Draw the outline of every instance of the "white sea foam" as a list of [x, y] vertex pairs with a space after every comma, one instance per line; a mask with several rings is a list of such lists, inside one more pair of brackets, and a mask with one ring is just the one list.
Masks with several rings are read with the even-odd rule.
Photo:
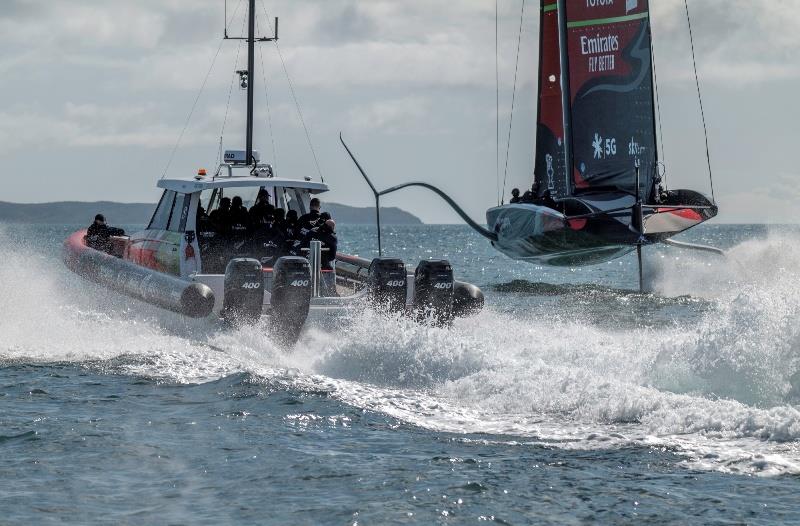
[[[35, 250], [9, 249], [0, 271], [0, 359], [113, 363], [114, 371], [184, 382], [200, 382], [244, 371], [294, 389], [329, 392], [333, 397], [363, 409], [377, 411], [428, 429], [465, 433], [487, 433], [568, 448], [607, 448], [635, 444], [676, 449], [694, 467], [769, 474], [800, 473], [800, 417], [797, 380], [800, 367], [800, 276], [792, 264], [800, 260], [796, 240], [775, 236], [734, 247], [729, 264], [704, 260], [667, 259], [660, 261], [656, 289], [672, 295], [694, 289], [713, 302], [699, 323], [676, 324], [666, 328], [627, 329], [586, 325], [558, 312], [540, 313], [533, 298], [528, 312], [505, 314], [488, 309], [474, 318], [457, 320], [453, 328], [429, 328], [401, 318], [389, 320], [368, 310], [334, 331], [311, 328], [291, 354], [270, 342], [262, 326], [223, 332], [210, 323], [192, 322], [110, 294], [59, 269]], [[1, 230], [0, 247], [10, 245]]]

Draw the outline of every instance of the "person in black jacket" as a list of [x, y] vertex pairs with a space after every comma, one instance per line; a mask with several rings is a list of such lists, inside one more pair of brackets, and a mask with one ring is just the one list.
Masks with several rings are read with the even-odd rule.
[[262, 223], [254, 227], [251, 241], [252, 247], [252, 252], [256, 258], [260, 260], [263, 265], [271, 267], [285, 253], [286, 247], [286, 239], [283, 231], [276, 223], [273, 215], [265, 215]]
[[322, 294], [325, 296], [338, 296], [336, 288], [336, 279], [334, 269], [334, 264], [336, 257], [338, 245], [338, 241], [335, 229], [335, 223], [331, 218], [323, 223], [313, 231], [313, 235], [314, 239], [321, 241], [324, 249], [321, 255], [322, 283]]
[[270, 202], [269, 193], [262, 188], [258, 193], [255, 204], [249, 209], [249, 215], [251, 226], [255, 228], [255, 226], [264, 223], [266, 216], [273, 213], [274, 209], [273, 205]]
[[92, 225], [87, 229], [86, 240], [87, 246], [110, 254], [112, 246], [110, 239], [111, 236], [122, 236], [126, 234], [123, 229], [111, 227], [107, 226], [105, 218], [103, 214], [97, 214]]
[[307, 236], [310, 231], [314, 228], [317, 227], [320, 219], [320, 202], [318, 198], [312, 198], [310, 202], [310, 212], [302, 216], [298, 219], [297, 232], [298, 239], [302, 239]]
[[234, 196], [231, 201], [230, 218], [229, 222], [230, 226], [229, 242], [230, 252], [233, 257], [238, 257], [247, 256], [247, 246], [248, 232], [250, 229], [250, 216], [247, 209], [243, 205], [243, 199], [239, 196]]

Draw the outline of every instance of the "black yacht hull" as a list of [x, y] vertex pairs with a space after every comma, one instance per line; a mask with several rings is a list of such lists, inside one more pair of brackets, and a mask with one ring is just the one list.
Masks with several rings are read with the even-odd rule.
[[[569, 267], [603, 263], [622, 256], [634, 250], [642, 237], [635, 223], [634, 211], [635, 198], [630, 194], [617, 193], [576, 198], [571, 198], [562, 204], [566, 213], [549, 207], [535, 204], [512, 204], [497, 207], [487, 210], [487, 223], [498, 238], [491, 243], [497, 250], [514, 259], [535, 264]], [[644, 205], [642, 210], [644, 243], [655, 243], [664, 241], [715, 216], [718, 210], [704, 195], [692, 191], [682, 190], [672, 193], [672, 198], [667, 203], [656, 205]]]

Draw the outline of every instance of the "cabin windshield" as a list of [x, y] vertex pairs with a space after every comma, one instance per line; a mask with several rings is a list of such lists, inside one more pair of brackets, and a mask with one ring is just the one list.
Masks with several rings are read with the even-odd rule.
[[[233, 258], [249, 257], [260, 260], [268, 268], [280, 257], [286, 255], [302, 255], [296, 222], [309, 208], [309, 189], [303, 188], [266, 186], [227, 187], [208, 189], [200, 192], [196, 219], [197, 233], [203, 272], [215, 274], [224, 273], [227, 263]], [[244, 210], [233, 205], [240, 197]], [[268, 201], [264, 202], [263, 195], [268, 195]]]

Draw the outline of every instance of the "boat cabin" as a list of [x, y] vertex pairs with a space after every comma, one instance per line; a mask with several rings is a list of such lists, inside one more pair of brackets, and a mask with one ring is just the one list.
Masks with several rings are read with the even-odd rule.
[[[249, 210], [260, 196], [268, 195], [270, 204], [276, 209], [280, 208], [287, 212], [294, 210], [299, 217], [308, 212], [311, 196], [328, 190], [328, 185], [305, 178], [301, 180], [275, 177], [271, 165], [256, 163], [255, 167], [234, 162], [221, 163], [213, 176], [206, 176], [202, 169], [197, 176], [187, 179], [161, 179], [156, 186], [165, 190], [146, 229], [131, 235], [125, 257], [138, 265], [169, 274], [186, 278], [199, 274], [224, 274], [227, 259], [246, 256], [259, 258], [259, 254], [249, 253], [235, 243], [235, 237], [228, 233], [225, 242], [213, 238], [215, 234], [201, 224], [218, 210], [223, 202], [240, 198], [244, 207]], [[226, 159], [230, 161], [231, 153], [226, 151]]]

